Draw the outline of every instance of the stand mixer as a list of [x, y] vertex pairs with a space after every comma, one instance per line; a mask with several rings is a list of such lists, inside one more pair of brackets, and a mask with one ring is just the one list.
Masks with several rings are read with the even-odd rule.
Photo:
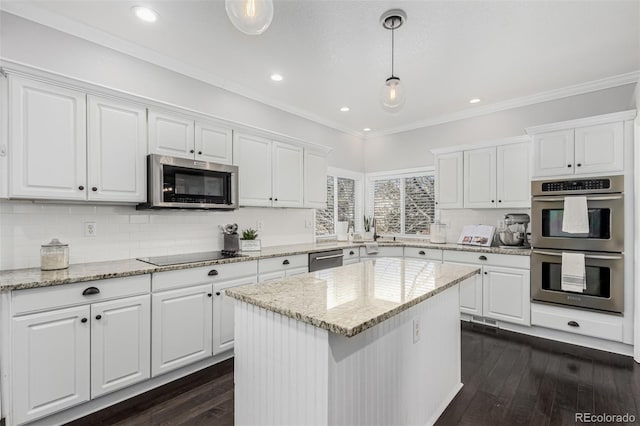
[[498, 238], [503, 248], [531, 248], [527, 238], [527, 228], [530, 221], [529, 214], [511, 213], [505, 215], [503, 221], [504, 227], [500, 226], [498, 233]]

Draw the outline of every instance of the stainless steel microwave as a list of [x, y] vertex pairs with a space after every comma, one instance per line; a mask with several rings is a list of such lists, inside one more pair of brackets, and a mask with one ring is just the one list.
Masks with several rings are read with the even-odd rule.
[[234, 166], [152, 154], [147, 156], [147, 202], [137, 205], [138, 210], [167, 208], [188, 209], [238, 209], [238, 167]]

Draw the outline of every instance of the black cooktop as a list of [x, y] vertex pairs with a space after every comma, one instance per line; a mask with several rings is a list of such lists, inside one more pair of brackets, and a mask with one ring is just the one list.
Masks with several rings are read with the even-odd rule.
[[157, 266], [166, 266], [182, 264], [200, 262], [229, 258], [240, 257], [245, 257], [248, 255], [243, 255], [235, 252], [231, 252], [222, 250], [224, 251], [199, 252], [175, 255], [161, 256], [142, 258], [137, 258], [137, 260]]

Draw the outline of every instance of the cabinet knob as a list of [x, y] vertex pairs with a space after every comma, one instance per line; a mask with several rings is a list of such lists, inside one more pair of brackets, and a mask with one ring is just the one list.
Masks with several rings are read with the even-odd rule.
[[501, 203], [502, 201], [503, 200], [498, 200], [498, 203]]
[[286, 259], [281, 263], [284, 265], [289, 265], [290, 263], [288, 259]]
[[479, 260], [487, 260], [487, 257], [483, 255], [481, 255], [480, 257], [479, 255]]
[[434, 203], [437, 205], [440, 203], [437, 201]]
[[219, 296], [221, 295], [221, 292], [216, 292], [216, 295]]
[[567, 323], [570, 326], [575, 327], [579, 327], [579, 323], [576, 323], [578, 322], [572, 320]]
[[570, 168], [573, 166], [570, 164], [568, 164], [567, 167]]
[[77, 188], [82, 191], [83, 189], [84, 191], [84, 186], [81, 185]]
[[98, 189], [98, 188], [94, 186], [93, 188], [92, 186], [92, 191], [96, 192]]
[[94, 287], [88, 287], [90, 288], [86, 288], [83, 292], [82, 295], [90, 295], [99, 294], [100, 292], [100, 290], [98, 288]]
[[208, 293], [208, 297], [212, 297], [212, 293]]
[[85, 323], [89, 320], [86, 318], [82, 318], [81, 321], [83, 323]]
[[95, 316], [96, 320], [100, 320], [102, 317], [103, 316], [99, 314]]
[[352, 249], [349, 253], [349, 255], [354, 255], [355, 254], [353, 250]]
[[425, 255], [426, 254], [425, 251], [420, 250], [418, 254], [421, 255]]
[[208, 276], [217, 276], [219, 274], [217, 270], [213, 269], [215, 270], [211, 270], [208, 272]]
[[485, 271], [484, 274], [487, 275], [489, 273]]
[[495, 203], [495, 200], [491, 200], [491, 203]]
[[274, 199], [271, 197], [269, 197], [269, 200], [271, 201]]
[[192, 148], [192, 150], [190, 150], [190, 153], [194, 153], [195, 152]]
[[577, 167], [581, 167], [583, 165], [581, 163], [577, 163]]
[[202, 155], [202, 151], [198, 151], [198, 154], [201, 155]]
[[278, 201], [278, 198], [275, 198], [274, 201]]

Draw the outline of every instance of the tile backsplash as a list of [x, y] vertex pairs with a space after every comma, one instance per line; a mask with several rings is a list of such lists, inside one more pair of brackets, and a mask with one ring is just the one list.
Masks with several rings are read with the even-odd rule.
[[[134, 206], [41, 203], [28, 201], [0, 200], [0, 270], [40, 266], [40, 246], [55, 237], [70, 245], [70, 263], [79, 263], [214, 250], [221, 250], [223, 245], [219, 224], [238, 223], [240, 229], [257, 228], [258, 222], [262, 222], [262, 229], [258, 231], [263, 246], [269, 246], [312, 242], [314, 238], [313, 219], [313, 209], [243, 208], [232, 212], [214, 211], [181, 211], [175, 210], [137, 211]], [[94, 222], [96, 226], [96, 236], [85, 236], [85, 222]]]
[[440, 220], [448, 225], [447, 230], [447, 242], [452, 243], [456, 243], [465, 225], [475, 225], [479, 224], [497, 226], [500, 219], [503, 219], [505, 214], [510, 213], [525, 213], [531, 215], [531, 209], [454, 209], [448, 210], [439, 210]]

